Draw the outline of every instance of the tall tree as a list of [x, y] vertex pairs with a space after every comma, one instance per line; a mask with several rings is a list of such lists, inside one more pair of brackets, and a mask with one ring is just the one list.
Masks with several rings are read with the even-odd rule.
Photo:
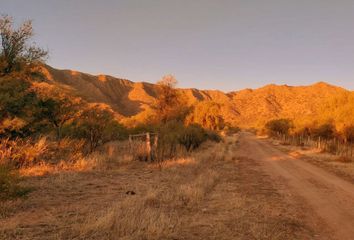
[[114, 117], [114, 113], [109, 109], [102, 106], [98, 104], [94, 105], [90, 105], [84, 109], [79, 118], [74, 121], [74, 129], [76, 137], [80, 137], [86, 139], [89, 144], [90, 152], [91, 152], [101, 144], [108, 141], [119, 138], [124, 131], [124, 127], [117, 122]]
[[187, 112], [187, 108], [185, 102], [180, 94], [176, 89], [177, 81], [174, 76], [170, 75], [165, 75], [161, 80], [157, 82], [158, 89], [157, 94], [157, 98], [155, 106], [156, 116], [158, 121], [165, 123], [170, 120], [174, 119], [175, 120], [183, 120]]
[[60, 141], [62, 137], [62, 129], [65, 124], [79, 115], [79, 111], [82, 106], [81, 98], [77, 97], [71, 95], [66, 93], [65, 90], [54, 85], [50, 85], [46, 83], [38, 83], [33, 85], [33, 87], [38, 95], [38, 106], [40, 110], [37, 119], [40, 120], [45, 120], [51, 124], [55, 130], [57, 136], [57, 140]]
[[32, 68], [38, 64], [44, 61], [48, 53], [44, 50], [38, 47], [33, 43], [29, 42], [34, 35], [32, 25], [32, 21], [30, 20], [23, 22], [16, 30], [14, 27], [13, 20], [14, 19], [6, 15], [1, 17], [0, 18], [0, 39], [1, 43], [0, 54], [0, 76], [8, 75], [14, 72], [19, 72], [28, 70]]
[[25, 21], [15, 30], [13, 20], [10, 16], [1, 16], [0, 19], [0, 136], [13, 137], [30, 134], [34, 119], [34, 115], [38, 111], [36, 93], [31, 89], [32, 85], [33, 73], [35, 73], [47, 56], [47, 52], [37, 47], [30, 41], [33, 36], [32, 21]]

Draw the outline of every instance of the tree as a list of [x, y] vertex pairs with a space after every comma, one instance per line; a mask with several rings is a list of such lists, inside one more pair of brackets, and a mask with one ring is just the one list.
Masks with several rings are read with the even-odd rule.
[[194, 106], [193, 111], [187, 116], [186, 121], [187, 124], [198, 124], [202, 126], [204, 128], [215, 131], [223, 129], [225, 125], [224, 120], [220, 112], [221, 108], [222, 107], [218, 104], [210, 101], [203, 101]]
[[5, 77], [0, 77], [0, 136], [11, 137], [15, 137], [23, 135], [30, 130], [31, 123], [34, 121], [34, 116], [37, 110], [35, 106], [37, 101], [36, 95], [30, 88], [31, 84], [27, 81], [21, 78], [16, 78], [7, 76]]
[[291, 120], [287, 119], [274, 119], [276, 120], [272, 120], [266, 123], [265, 127], [268, 132], [269, 135], [274, 136], [278, 134], [285, 134], [285, 135], [289, 134], [289, 131], [292, 127], [293, 129], [293, 123]]
[[54, 85], [50, 85], [46, 83], [37, 83], [32, 86], [38, 96], [38, 105], [39, 110], [37, 116], [37, 121], [45, 120], [50, 123], [56, 132], [57, 140], [60, 141], [62, 137], [62, 130], [64, 125], [71, 120], [75, 118], [79, 115], [79, 111], [82, 106], [81, 98], [70, 95], [65, 90]]
[[26, 21], [18, 28], [14, 30], [13, 23], [13, 18], [3, 15], [0, 19], [0, 106], [0, 136], [13, 137], [28, 135], [32, 133], [36, 114], [39, 110], [37, 104], [38, 103], [37, 94], [33, 91], [32, 86], [33, 78], [39, 66], [45, 59], [47, 52], [29, 42], [33, 34], [32, 24], [31, 21]]
[[82, 138], [86, 139], [89, 144], [90, 152], [97, 148], [101, 144], [114, 139], [118, 139], [120, 134], [123, 135], [125, 130], [123, 126], [118, 123], [114, 118], [113, 112], [109, 109], [105, 108], [98, 104], [89, 106], [81, 113], [79, 118], [74, 121], [74, 129], [76, 136]]
[[182, 97], [179, 93], [175, 88], [177, 81], [172, 75], [167, 75], [157, 82], [158, 91], [157, 89], [157, 98], [155, 106], [154, 106], [156, 114], [157, 120], [163, 123], [165, 123], [170, 120], [181, 120], [185, 117], [187, 110], [186, 104]]
[[30, 39], [34, 36], [32, 25], [32, 21], [29, 20], [22, 23], [19, 28], [15, 29], [13, 25], [13, 19], [7, 15], [0, 17], [0, 36], [1, 40], [0, 57], [0, 76], [8, 75], [14, 72], [19, 72], [28, 70], [32, 68], [40, 63], [44, 61], [48, 53], [44, 50], [36, 46], [32, 43], [29, 43]]

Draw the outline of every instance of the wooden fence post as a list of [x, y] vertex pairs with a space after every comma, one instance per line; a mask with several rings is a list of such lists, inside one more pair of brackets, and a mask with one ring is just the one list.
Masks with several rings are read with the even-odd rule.
[[158, 136], [156, 133], [154, 139], [154, 145], [153, 143], [154, 148], [157, 148], [158, 140]]
[[147, 159], [149, 163], [151, 160], [151, 146], [150, 137], [150, 133], [148, 133], [150, 132], [146, 133], [146, 143], [147, 155]]

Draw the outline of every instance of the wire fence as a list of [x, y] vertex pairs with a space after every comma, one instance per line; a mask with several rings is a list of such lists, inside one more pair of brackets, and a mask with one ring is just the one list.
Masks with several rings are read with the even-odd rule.
[[342, 156], [350, 158], [353, 158], [354, 152], [354, 144], [350, 142], [346, 142], [337, 138], [329, 139], [319, 137], [315, 137], [298, 135], [292, 135], [292, 136], [284, 134], [278, 134], [277, 137], [281, 142], [283, 144], [291, 145], [304, 146], [312, 148], [316, 148], [324, 152], [327, 152], [338, 156]]
[[156, 133], [150, 133], [148, 132], [146, 133], [129, 135], [129, 150], [135, 159], [151, 162], [152, 161], [156, 158], [156, 154], [158, 145], [158, 134]]

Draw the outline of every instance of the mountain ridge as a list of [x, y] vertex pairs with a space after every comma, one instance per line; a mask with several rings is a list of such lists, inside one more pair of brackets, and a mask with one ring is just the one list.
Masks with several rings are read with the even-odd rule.
[[[227, 122], [243, 127], [255, 127], [264, 124], [267, 120], [277, 118], [287, 118], [296, 119], [300, 116], [308, 117], [316, 115], [322, 106], [327, 100], [343, 94], [352, 94], [353, 92], [340, 87], [329, 84], [325, 82], [318, 82], [307, 86], [296, 86], [269, 84], [259, 88], [253, 89], [248, 88], [236, 91], [226, 92], [218, 90], [201, 90], [194, 88], [178, 88], [178, 90], [187, 101], [188, 105], [193, 105], [201, 101], [212, 101], [221, 105], [221, 112]], [[93, 75], [71, 70], [61, 70], [46, 66], [43, 72], [47, 81], [65, 86], [88, 102], [105, 104], [111, 107], [122, 119], [131, 118], [138, 120], [140, 116], [146, 114], [151, 108], [157, 96], [157, 88], [156, 84], [145, 82], [136, 82], [107, 75]]]

